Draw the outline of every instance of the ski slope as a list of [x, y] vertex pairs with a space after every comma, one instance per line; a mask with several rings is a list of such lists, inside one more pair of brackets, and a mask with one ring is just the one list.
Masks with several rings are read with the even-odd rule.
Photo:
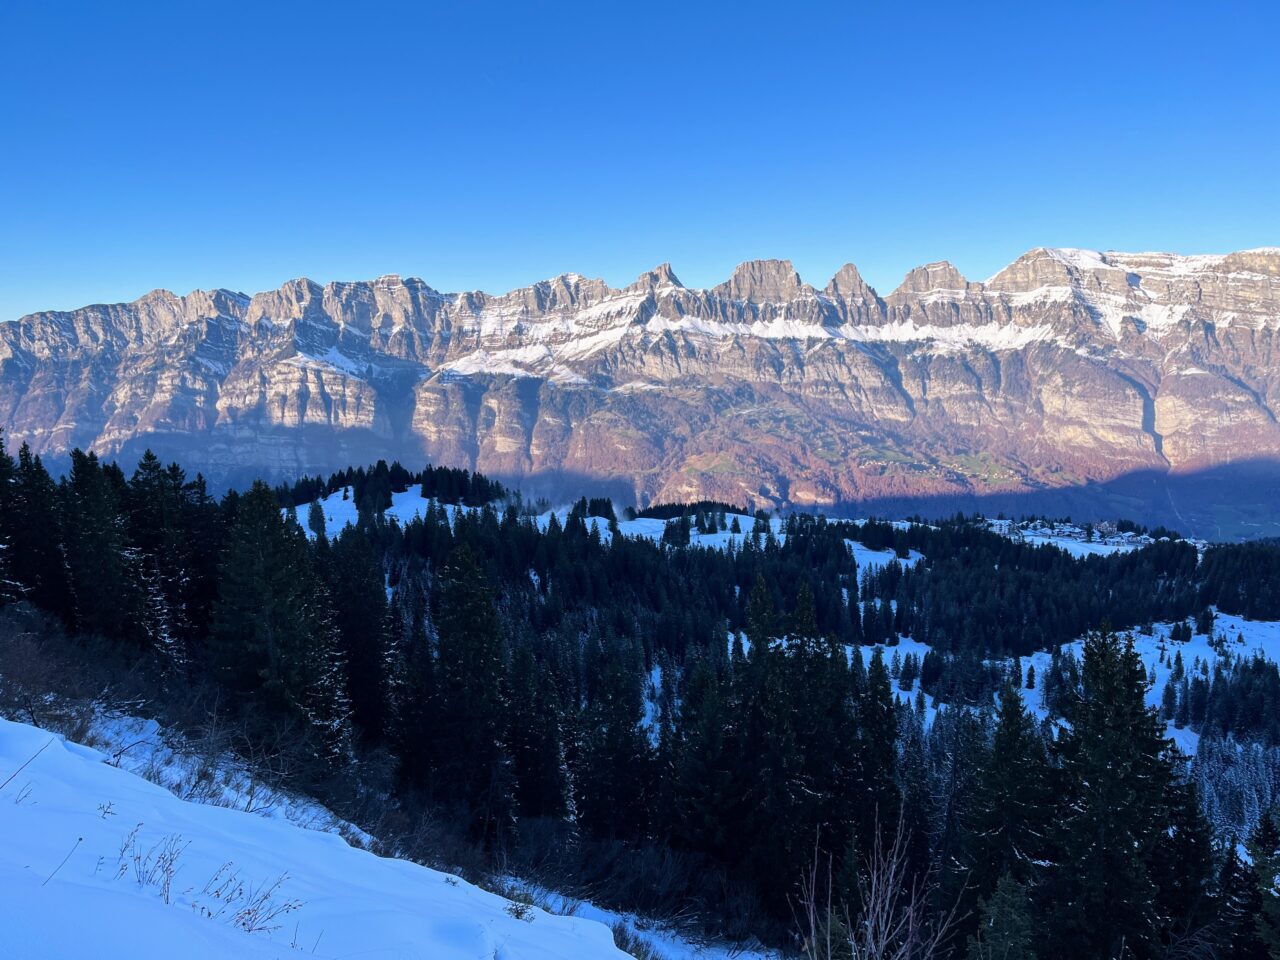
[[454, 877], [405, 861], [385, 859], [350, 845], [339, 836], [239, 810], [183, 801], [163, 788], [108, 763], [109, 756], [28, 725], [0, 720], [0, 917], [0, 955], [31, 960], [86, 958], [130, 960], [280, 960], [289, 956], [373, 960], [560, 960], [623, 960], [609, 929], [599, 922], [516, 905]]

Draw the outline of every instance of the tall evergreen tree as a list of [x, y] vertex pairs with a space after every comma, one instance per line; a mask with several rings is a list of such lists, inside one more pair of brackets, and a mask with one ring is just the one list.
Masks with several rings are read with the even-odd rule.
[[1157, 713], [1144, 704], [1148, 678], [1130, 639], [1105, 629], [1090, 634], [1085, 640], [1081, 691], [1071, 710], [1072, 728], [1062, 737], [1062, 779], [1057, 819], [1062, 839], [1048, 889], [1052, 939], [1045, 952], [1058, 957], [1142, 958], [1154, 956], [1170, 921], [1162, 912], [1152, 868], [1158, 845], [1168, 839], [1171, 828], [1169, 807], [1172, 761]]
[[196, 629], [190, 618], [191, 556], [194, 547], [185, 522], [185, 477], [176, 465], [166, 471], [152, 451], [146, 450], [129, 483], [127, 501], [129, 538], [137, 554], [135, 560], [142, 596], [144, 638], [155, 652], [166, 673], [185, 673], [190, 659], [189, 644]]
[[329, 596], [313, 564], [306, 537], [296, 523], [285, 522], [272, 490], [260, 481], [239, 499], [223, 552], [218, 599], [213, 612], [211, 652], [216, 672], [233, 691], [243, 696], [260, 695], [303, 720], [316, 736], [321, 760], [330, 765], [345, 753], [349, 742], [349, 712], [343, 666]]
[[443, 799], [464, 803], [472, 812], [472, 831], [490, 840], [505, 833], [511, 825], [512, 806], [510, 757], [504, 738], [508, 725], [505, 683], [505, 640], [487, 579], [470, 547], [457, 546], [441, 576], [438, 625], [439, 643], [439, 700], [436, 790]]
[[1036, 864], [1044, 858], [1053, 816], [1053, 800], [1047, 777], [1047, 759], [1044, 745], [1030, 714], [1026, 711], [1017, 684], [1008, 681], [1002, 690], [990, 749], [983, 754], [977, 780], [977, 792], [967, 818], [964, 859], [969, 869], [968, 884], [977, 898], [990, 896], [1000, 876], [1007, 874], [1016, 882], [1025, 885], [1035, 879]]
[[0, 430], [0, 606], [19, 597], [23, 594], [22, 585], [14, 579], [10, 571], [12, 559], [12, 533], [13, 507], [12, 503], [15, 483], [15, 463], [5, 448], [3, 434]]
[[989, 896], [983, 898], [979, 906], [977, 927], [973, 936], [969, 939], [966, 960], [1037, 960], [1033, 949], [1036, 927], [1030, 911], [1026, 889], [1007, 873], [1000, 877]]
[[644, 711], [639, 672], [627, 662], [614, 641], [603, 652], [595, 693], [583, 719], [581, 758], [575, 782], [579, 823], [592, 835], [633, 840], [644, 836], [648, 826], [649, 802], [652, 798], [651, 780], [653, 756], [647, 733], [642, 726]]
[[346, 687], [351, 704], [353, 719], [363, 737], [370, 742], [380, 741], [386, 730], [391, 670], [389, 620], [384, 571], [363, 528], [348, 526], [334, 539], [325, 564], [346, 675]]
[[1229, 957], [1233, 960], [1272, 960], [1275, 954], [1270, 954], [1260, 934], [1259, 925], [1263, 918], [1263, 895], [1252, 868], [1241, 859], [1233, 837], [1226, 849], [1218, 880], [1218, 897], [1219, 905], [1215, 934], [1215, 940], [1220, 956]]
[[1273, 808], [1263, 815], [1248, 845], [1257, 896], [1258, 909], [1255, 913], [1255, 932], [1272, 960], [1280, 956], [1280, 893], [1277, 889], [1277, 884], [1280, 880], [1280, 826], [1277, 822], [1277, 811]]
[[15, 561], [11, 566], [11, 573], [31, 602], [70, 623], [74, 621], [75, 613], [70, 584], [70, 576], [63, 544], [64, 519], [57, 487], [38, 456], [34, 456], [25, 442], [20, 449], [7, 510], [10, 545]]
[[560, 817], [566, 815], [568, 786], [559, 705], [549, 670], [537, 662], [528, 644], [521, 644], [513, 655], [508, 687], [511, 692], [507, 738], [512, 758], [517, 810], [523, 817]]
[[131, 550], [120, 495], [122, 485], [94, 454], [77, 450], [72, 451], [70, 472], [62, 483], [61, 496], [65, 513], [64, 533], [76, 621], [84, 628], [115, 638], [125, 638], [137, 643], [143, 643], [142, 620], [143, 604], [136, 553]]

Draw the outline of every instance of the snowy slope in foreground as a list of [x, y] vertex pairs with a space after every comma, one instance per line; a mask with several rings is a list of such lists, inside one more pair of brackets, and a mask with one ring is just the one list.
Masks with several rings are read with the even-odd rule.
[[[385, 859], [347, 845], [340, 837], [230, 809], [184, 802], [160, 787], [105, 762], [106, 755], [27, 725], [0, 720], [0, 784], [0, 876], [0, 926], [4, 931], [3, 955], [38, 960], [87, 957], [136, 960], [317, 957], [360, 957], [366, 960], [546, 960], [564, 958], [624, 960], [607, 927], [593, 921], [529, 910], [524, 920], [511, 914], [509, 901], [439, 872], [404, 861]], [[178, 850], [166, 904], [162, 871], [155, 863], [166, 849]], [[155, 875], [140, 883], [138, 861]], [[272, 920], [267, 917], [273, 908], [290, 908]], [[256, 923], [273, 929], [247, 932]], [[255, 911], [254, 896], [267, 895]]]

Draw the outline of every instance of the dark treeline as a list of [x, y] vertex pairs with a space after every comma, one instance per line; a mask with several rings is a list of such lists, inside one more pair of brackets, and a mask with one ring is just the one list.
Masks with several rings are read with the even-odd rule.
[[[1148, 677], [1130, 642], [1107, 629], [1089, 634], [1082, 659], [1060, 655], [1038, 684], [1061, 724], [1035, 722], [1002, 658], [1055, 647], [1106, 621], [1122, 627], [1188, 616], [1219, 597], [1238, 548], [1215, 547], [1198, 566], [1194, 546], [1168, 541], [1126, 554], [1077, 560], [1057, 548], [1014, 543], [961, 518], [924, 527], [788, 516], [778, 536], [758, 517], [737, 550], [691, 549], [620, 536], [603, 502], [582, 501], [563, 522], [526, 517], [500, 486], [462, 470], [413, 473], [386, 464], [276, 491], [261, 483], [214, 501], [201, 480], [148, 454], [131, 473], [76, 450], [67, 477], [55, 482], [24, 446], [15, 459], [0, 451], [0, 586], [7, 601], [24, 601], [144, 659], [161, 689], [217, 688], [224, 709], [256, 730], [287, 717], [308, 754], [311, 783], [353, 782], [387, 814], [380, 825], [447, 822], [464, 848], [536, 878], [644, 911], [698, 914], [712, 931], [793, 946], [798, 907], [806, 899], [823, 903], [822, 930], [853, 938], [868, 901], [865, 866], [888, 837], [899, 837], [903, 876], [919, 885], [928, 925], [958, 909], [946, 956], [1016, 958], [1266, 956], [1265, 936], [1280, 936], [1280, 912], [1266, 870], [1280, 849], [1270, 817], [1258, 814], [1253, 869], [1210, 824], [1198, 783], [1170, 747], [1159, 712], [1144, 707]], [[328, 531], [321, 509], [280, 509], [347, 487], [358, 502], [359, 524]], [[442, 503], [404, 526], [381, 516], [392, 491], [417, 484]], [[858, 571], [846, 540], [924, 560]], [[1231, 672], [1252, 719], [1271, 688], [1241, 663]], [[932, 645], [925, 658], [897, 655], [900, 635]], [[719, 525], [717, 504], [671, 519]], [[1236, 716], [1218, 722], [1223, 736], [1245, 730]], [[894, 689], [914, 691], [911, 704], [899, 704]], [[1245, 590], [1236, 607], [1260, 602]]]
[[292, 484], [282, 484], [276, 488], [276, 494], [282, 506], [305, 504], [347, 488], [348, 494], [361, 512], [377, 513], [391, 506], [391, 493], [403, 492], [416, 485], [424, 496], [447, 504], [478, 506], [505, 498], [509, 494], [502, 484], [464, 469], [439, 466], [428, 466], [418, 473], [411, 472], [394, 460], [389, 466], [384, 460], [369, 468], [351, 468], [331, 474], [328, 478], [304, 477]]
[[1274, 539], [1227, 546], [1214, 546], [1206, 550], [1202, 565], [1202, 602], [1217, 606], [1225, 612], [1258, 619], [1280, 619], [1280, 541]]
[[654, 504], [642, 509], [633, 511], [636, 517], [642, 518], [668, 520], [700, 513], [752, 515], [752, 511], [742, 507], [720, 501], [702, 500], [689, 503], [674, 503]]

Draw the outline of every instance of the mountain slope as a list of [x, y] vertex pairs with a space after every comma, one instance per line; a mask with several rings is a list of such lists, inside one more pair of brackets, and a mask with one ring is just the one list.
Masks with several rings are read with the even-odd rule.
[[787, 261], [750, 261], [712, 290], [686, 289], [665, 263], [622, 289], [570, 274], [506, 294], [440, 293], [414, 278], [320, 285], [301, 279], [251, 298], [221, 290], [180, 297], [159, 290], [132, 303], [32, 315], [0, 326], [0, 420], [11, 440], [55, 457], [76, 446], [129, 457], [149, 446], [227, 481], [258, 472], [288, 476], [378, 457], [458, 463], [544, 490], [563, 477], [641, 502], [706, 496], [753, 504], [831, 505], [846, 502], [950, 505], [978, 498], [1036, 496], [1139, 476], [1143, 482], [1114, 494], [1210, 535], [1227, 525], [1276, 519], [1209, 502], [1223, 494], [1220, 481], [1177, 503], [1178, 479], [1240, 463], [1265, 487], [1280, 477], [1279, 403], [1280, 247], [1218, 257], [1039, 249], [1031, 251], [984, 283], [969, 282], [945, 261], [912, 270], [898, 289], [882, 297], [848, 264], [821, 290], [805, 283]]

